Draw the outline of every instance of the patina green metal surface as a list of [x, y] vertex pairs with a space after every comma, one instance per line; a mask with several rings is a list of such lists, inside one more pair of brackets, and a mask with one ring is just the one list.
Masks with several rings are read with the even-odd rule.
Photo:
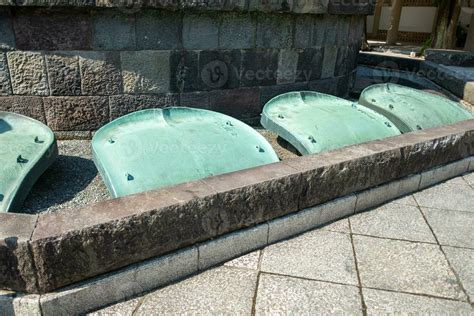
[[440, 96], [399, 85], [389, 83], [387, 84], [379, 84], [371, 86], [365, 89], [360, 96], [359, 103], [374, 110], [390, 119], [400, 130], [403, 133], [449, 124], [474, 118], [472, 114], [458, 103], [452, 101]]
[[16, 212], [21, 211], [22, 204], [29, 191], [38, 178], [53, 162], [58, 154], [56, 142], [53, 132], [47, 126], [36, 120], [18, 114], [0, 111], [0, 212], [7, 212], [11, 211]]
[[367, 108], [337, 97], [315, 92], [290, 92], [276, 97], [269, 101], [265, 106], [262, 114], [261, 123], [265, 128], [274, 132], [290, 143], [302, 154], [313, 154], [340, 148], [346, 146], [383, 138], [400, 134], [399, 130], [385, 117]]
[[112, 196], [118, 197], [162, 187], [275, 162], [279, 160], [271, 145], [255, 130], [234, 118], [212, 111], [181, 107], [177, 108], [154, 109], [139, 111], [119, 118], [100, 129], [93, 138], [92, 145], [95, 162]]

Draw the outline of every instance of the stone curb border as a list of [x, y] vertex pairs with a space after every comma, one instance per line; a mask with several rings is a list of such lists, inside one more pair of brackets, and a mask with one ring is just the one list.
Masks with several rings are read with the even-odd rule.
[[455, 124], [370, 142], [316, 155], [311, 155], [250, 169], [208, 178], [201, 180], [89, 205], [82, 208], [35, 215], [27, 215], [7, 213], [0, 214], [0, 287], [26, 293], [45, 293], [153, 258], [167, 254], [242, 229], [254, 226], [358, 192], [400, 179], [474, 155], [474, 119]]
[[39, 295], [35, 294], [15, 297], [14, 293], [0, 296], [0, 310], [3, 315], [72, 315], [85, 313], [115, 302], [121, 301], [168, 284], [257, 249], [262, 248], [268, 245], [297, 235], [332, 222], [375, 207], [394, 199], [410, 194], [443, 181], [474, 170], [474, 157], [470, 157], [370, 189], [348, 195], [344, 197], [279, 218], [254, 227], [227, 234], [214, 240], [194, 245], [165, 256], [139, 263], [102, 277], [69, 287], [54, 293]]

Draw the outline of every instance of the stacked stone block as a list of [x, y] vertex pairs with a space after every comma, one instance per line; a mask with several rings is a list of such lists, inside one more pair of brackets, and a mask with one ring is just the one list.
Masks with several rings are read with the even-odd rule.
[[14, 111], [39, 119], [57, 131], [94, 131], [117, 117], [140, 109], [173, 106], [191, 106], [219, 111], [250, 122], [258, 121], [262, 106], [273, 96], [289, 91], [309, 89], [344, 96], [348, 92], [354, 72], [363, 31], [364, 15], [328, 14], [328, 6], [318, 1], [265, 2], [253, 0], [218, 1], [215, 7], [212, 2], [186, 1], [179, 2], [147, 1], [69, 1], [63, 6], [42, 8], [43, 2], [23, 1], [21, 7], [4, 0], [0, 0], [0, 110]]

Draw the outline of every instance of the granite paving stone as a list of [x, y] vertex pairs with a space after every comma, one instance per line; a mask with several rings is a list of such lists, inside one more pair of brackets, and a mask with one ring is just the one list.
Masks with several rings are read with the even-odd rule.
[[414, 206], [418, 206], [418, 205], [413, 195], [410, 195], [394, 200], [393, 203], [398, 204]]
[[474, 248], [474, 212], [464, 212], [445, 210], [425, 208], [421, 208], [429, 224], [433, 230], [440, 244], [443, 245]]
[[[467, 174], [463, 176], [464, 179], [468, 184], [473, 185], [474, 185], [474, 172]], [[472, 162], [471, 163], [472, 165]]]
[[413, 194], [415, 198], [420, 206], [424, 207], [463, 211], [474, 212], [474, 191], [471, 187], [464, 185], [453, 185], [444, 183]]
[[460, 279], [460, 281], [469, 296], [472, 304], [474, 301], [474, 249], [459, 248], [443, 246], [443, 249], [451, 265]]
[[471, 315], [473, 311], [470, 305], [466, 302], [462, 302], [416, 295], [363, 288], [364, 299], [367, 306], [367, 314], [370, 315]]
[[347, 234], [345, 234], [329, 231], [324, 231], [314, 230], [292, 239], [271, 245], [264, 249], [262, 256], [261, 269], [262, 271], [320, 280], [344, 283], [356, 285], [357, 281], [356, 271], [350, 238]]
[[466, 300], [463, 292], [438, 245], [376, 238], [354, 235], [354, 244], [362, 286], [418, 294], [426, 294], [441, 297]]
[[255, 315], [317, 315], [326, 314], [349, 315], [362, 315], [361, 302], [358, 288], [354, 286], [349, 286], [316, 281], [299, 279], [283, 276], [272, 275], [263, 273], [260, 277], [256, 300]]
[[252, 310], [252, 305], [257, 279], [257, 272], [253, 271], [226, 267], [222, 267], [208, 271], [158, 290], [147, 295], [142, 304], [137, 311], [138, 315], [161, 314], [237, 314], [250, 314]]
[[261, 252], [261, 250], [256, 250], [227, 262], [224, 264], [225, 266], [250, 269], [257, 270], [258, 268]]
[[89, 316], [108, 316], [112, 315], [127, 316], [132, 316], [139, 303], [141, 302], [141, 298], [140, 297], [121, 302], [114, 305], [109, 306], [100, 310], [86, 314]]
[[324, 230], [336, 232], [345, 233], [350, 234], [349, 221], [346, 217], [346, 219], [339, 220], [320, 227], [321, 230]]
[[430, 242], [435, 243], [436, 241], [430, 229], [426, 223], [420, 211], [417, 207], [408, 205], [402, 205], [394, 203], [389, 203], [375, 209], [362, 213], [357, 214], [350, 218], [353, 233], [358, 234], [389, 238], [410, 240], [413, 241]]

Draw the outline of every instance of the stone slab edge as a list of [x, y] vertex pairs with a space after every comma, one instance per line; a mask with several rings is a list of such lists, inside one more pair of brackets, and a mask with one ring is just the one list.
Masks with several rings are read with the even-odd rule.
[[[213, 177], [189, 183], [89, 205], [83, 208], [66, 210], [34, 216], [3, 213], [0, 218], [0, 269], [11, 273], [2, 273], [1, 287], [21, 292], [34, 293], [45, 293], [153, 258], [168, 254], [239, 230], [248, 228], [358, 192], [379, 186], [447, 164], [474, 156], [474, 119], [455, 124], [366, 143], [316, 155], [305, 156], [278, 163]], [[453, 172], [435, 172], [422, 183], [434, 184], [445, 176], [453, 176]], [[407, 185], [390, 186], [396, 191], [386, 196], [393, 198], [400, 192], [405, 193], [414, 187], [412, 179]], [[471, 163], [457, 163], [456, 172], [467, 171]], [[211, 257], [204, 267], [217, 260]], [[22, 227], [22, 233], [18, 234], [18, 227]], [[341, 214], [348, 215], [345, 209]]]
[[[474, 160], [470, 157], [458, 161], [376, 187], [353, 194], [310, 208], [249, 228], [229, 233], [212, 240], [179, 250], [168, 255], [148, 260], [88, 281], [73, 285], [53, 293], [42, 294], [18, 295], [12, 292], [4, 294], [0, 293], [0, 312], [4, 315], [26, 314], [31, 315], [72, 315], [86, 313], [110, 304], [115, 303], [166, 285], [192, 275], [198, 272], [274, 243], [289, 238], [374, 207], [386, 202], [418, 191], [425, 187], [419, 182], [423, 177], [431, 178], [433, 174], [437, 174], [436, 181], [441, 182], [469, 171], [469, 164]], [[364, 206], [358, 203], [361, 198], [364, 202]]]

